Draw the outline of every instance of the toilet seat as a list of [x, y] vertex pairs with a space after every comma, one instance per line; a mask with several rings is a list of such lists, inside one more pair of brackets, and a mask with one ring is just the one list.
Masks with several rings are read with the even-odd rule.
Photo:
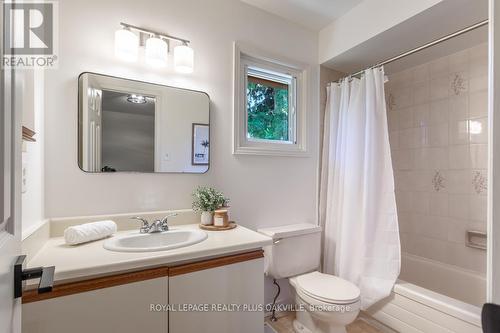
[[317, 305], [328, 304], [334, 304], [343, 305], [356, 303], [360, 298], [360, 291], [357, 286], [350, 282], [335, 276], [314, 271], [314, 272], [298, 276], [294, 278], [294, 282], [297, 293], [303, 298], [309, 298], [304, 300], [319, 304]]

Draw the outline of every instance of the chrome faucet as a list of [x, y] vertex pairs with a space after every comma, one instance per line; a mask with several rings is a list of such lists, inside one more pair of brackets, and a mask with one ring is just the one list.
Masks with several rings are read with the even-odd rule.
[[131, 217], [131, 219], [137, 220], [142, 222], [140, 229], [139, 228], [140, 233], [157, 233], [167, 231], [169, 230], [168, 222], [168, 218], [170, 217], [177, 216], [177, 213], [173, 213], [166, 216], [160, 220], [156, 220], [150, 224], [147, 220], [147, 219], [140, 217]]

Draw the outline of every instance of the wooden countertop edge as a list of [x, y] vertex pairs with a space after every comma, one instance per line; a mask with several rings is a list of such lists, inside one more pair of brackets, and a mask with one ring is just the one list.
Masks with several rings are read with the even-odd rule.
[[168, 276], [176, 276], [228, 265], [261, 258], [263, 257], [263, 250], [254, 250], [256, 251], [247, 252], [225, 256], [202, 260], [190, 263], [173, 266], [165, 266], [111, 275], [79, 281], [60, 284], [54, 286], [51, 292], [39, 294], [36, 289], [23, 291], [22, 302], [24, 304], [65, 296], [101, 289]]

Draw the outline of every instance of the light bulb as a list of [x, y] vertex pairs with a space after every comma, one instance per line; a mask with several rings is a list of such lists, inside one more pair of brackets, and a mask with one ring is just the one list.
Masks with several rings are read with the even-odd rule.
[[128, 29], [120, 29], [115, 32], [115, 56], [123, 60], [132, 62], [137, 60], [139, 39], [138, 36]]
[[146, 97], [141, 95], [131, 94], [130, 93], [127, 97], [127, 101], [134, 104], [146, 104], [147, 102]]
[[174, 47], [174, 66], [176, 71], [182, 73], [192, 73], [194, 65], [194, 50], [185, 44]]
[[168, 46], [167, 42], [158, 37], [151, 37], [146, 41], [145, 58], [146, 63], [154, 67], [162, 67], [166, 66], [166, 62], [168, 53]]

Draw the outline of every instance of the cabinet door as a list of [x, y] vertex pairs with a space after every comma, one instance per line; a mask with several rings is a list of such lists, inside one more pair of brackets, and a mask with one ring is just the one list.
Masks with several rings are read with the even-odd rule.
[[168, 278], [158, 278], [139, 282], [61, 297], [30, 303], [23, 305], [22, 326], [22, 333], [102, 333], [135, 333], [139, 332], [156, 333], [168, 333], [168, 313], [163, 311], [157, 312], [151, 311], [151, 304], [168, 304]]
[[[186, 305], [213, 304], [232, 305], [230, 304], [261, 306], [264, 301], [264, 276], [263, 259], [256, 259], [250, 261], [174, 276], [169, 277], [169, 306], [174, 307]], [[192, 312], [170, 311], [169, 316], [169, 333], [196, 333], [200, 332], [235, 333], [262, 333], [264, 328], [264, 311], [219, 312], [215, 311], [203, 312]]]

